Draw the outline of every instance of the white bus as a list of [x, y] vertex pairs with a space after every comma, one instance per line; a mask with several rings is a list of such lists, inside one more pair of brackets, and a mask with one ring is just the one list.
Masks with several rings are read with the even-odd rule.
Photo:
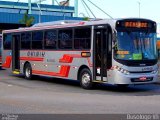
[[64, 21], [41, 23], [35, 25], [31, 27], [3, 31], [3, 67], [11, 70], [15, 74], [24, 74], [26, 79], [31, 79], [33, 75], [38, 75], [51, 77], [68, 79], [79, 80], [82, 87], [86, 89], [90, 89], [97, 82], [117, 85], [123, 87], [125, 87], [131, 84], [144, 84], [153, 83], [157, 81], [158, 71], [157, 61], [156, 40], [156, 24], [153, 20], [134, 18], [125, 18], [127, 19], [88, 21]]

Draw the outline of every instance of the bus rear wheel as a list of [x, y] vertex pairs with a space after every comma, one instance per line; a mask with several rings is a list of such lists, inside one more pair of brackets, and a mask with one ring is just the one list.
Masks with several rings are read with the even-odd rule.
[[27, 63], [24, 68], [24, 74], [26, 79], [31, 80], [32, 78], [32, 68], [30, 64], [28, 63]]
[[79, 78], [81, 87], [85, 89], [92, 89], [93, 87], [92, 76], [90, 70], [86, 68], [84, 68], [80, 73]]

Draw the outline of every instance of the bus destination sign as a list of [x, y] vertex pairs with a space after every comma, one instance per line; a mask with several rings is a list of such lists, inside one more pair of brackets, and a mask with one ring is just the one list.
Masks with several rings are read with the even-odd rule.
[[148, 23], [146, 22], [140, 22], [136, 21], [132, 22], [133, 21], [128, 21], [126, 22], [125, 23], [125, 27], [130, 27], [143, 28], [147, 28], [148, 27]]

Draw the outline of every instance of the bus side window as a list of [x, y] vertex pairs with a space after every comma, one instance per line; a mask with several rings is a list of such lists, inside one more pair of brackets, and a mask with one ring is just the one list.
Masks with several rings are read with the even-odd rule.
[[11, 49], [11, 47], [12, 35], [10, 34], [5, 34], [3, 38], [4, 39], [3, 44], [4, 49]]
[[43, 47], [43, 31], [36, 31], [32, 33], [32, 49], [42, 49]]
[[73, 34], [73, 30], [71, 29], [68, 29], [64, 30], [59, 30], [58, 37], [59, 48], [62, 49], [72, 49], [72, 45], [73, 41], [72, 42], [73, 37], [72, 39]]
[[90, 49], [91, 43], [91, 29], [89, 28], [79, 28], [75, 29], [75, 30], [74, 34], [75, 32], [74, 37], [74, 48], [77, 49]]
[[29, 33], [22, 33], [21, 36], [21, 49], [30, 49], [31, 47], [31, 32], [27, 32]]
[[44, 48], [47, 49], [56, 49], [57, 43], [57, 30], [52, 30], [48, 31], [45, 31], [44, 38]]

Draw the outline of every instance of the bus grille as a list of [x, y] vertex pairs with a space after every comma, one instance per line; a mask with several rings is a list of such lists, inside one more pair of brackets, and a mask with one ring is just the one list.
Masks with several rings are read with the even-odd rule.
[[131, 82], [146, 82], [154, 80], [153, 79], [153, 77], [148, 77], [144, 80], [139, 79], [141, 78], [131, 78]]

